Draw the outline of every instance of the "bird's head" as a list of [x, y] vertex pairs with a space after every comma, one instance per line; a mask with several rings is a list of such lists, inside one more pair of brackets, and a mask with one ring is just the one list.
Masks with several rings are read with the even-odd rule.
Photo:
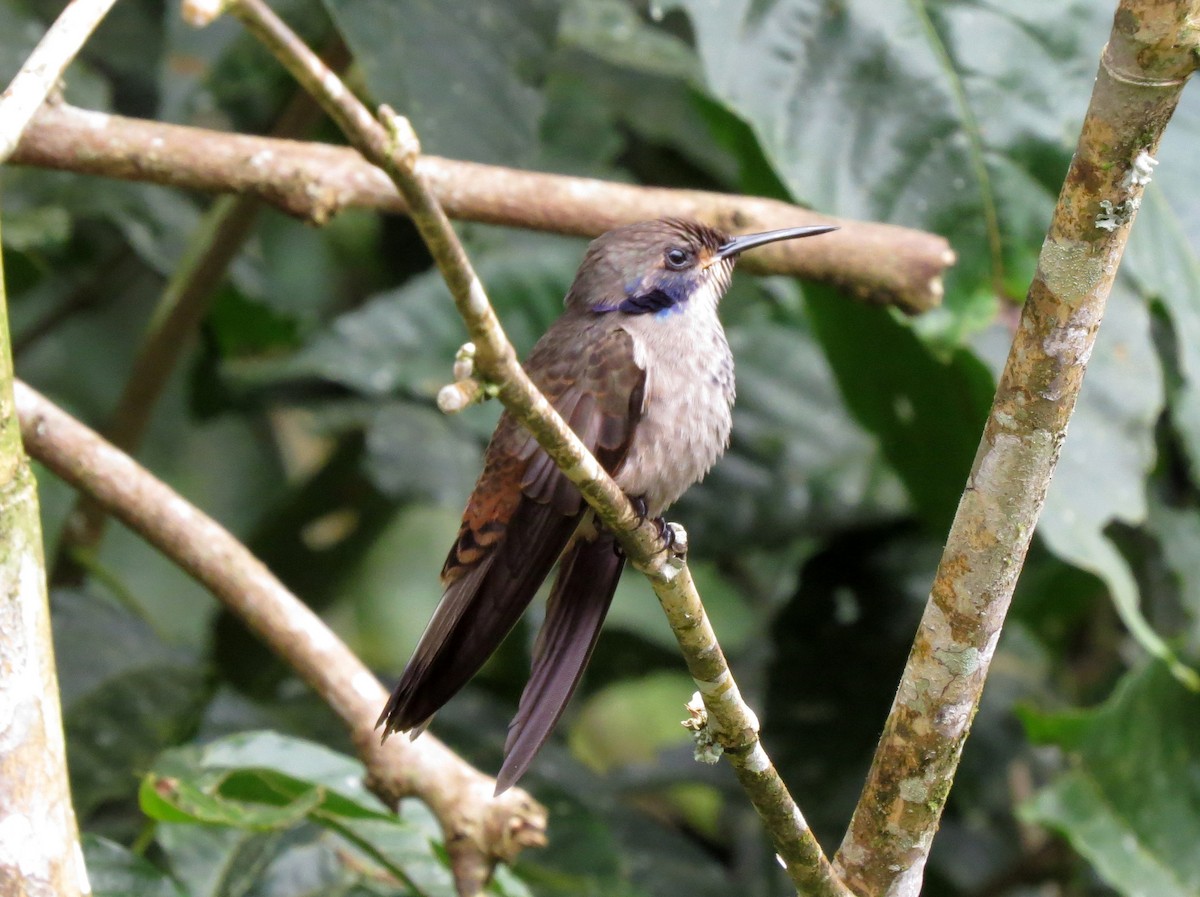
[[735, 262], [742, 252], [768, 243], [826, 233], [838, 228], [824, 225], [771, 230], [732, 238], [704, 224], [678, 219], [666, 218], [618, 227], [592, 241], [567, 298], [567, 305], [598, 313], [651, 314], [666, 316], [685, 309], [693, 302], [707, 302], [714, 306], [728, 287]]

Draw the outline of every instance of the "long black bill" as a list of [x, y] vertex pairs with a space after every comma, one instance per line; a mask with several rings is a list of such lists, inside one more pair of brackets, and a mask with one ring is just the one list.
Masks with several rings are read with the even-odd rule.
[[774, 230], [735, 237], [718, 248], [717, 258], [724, 258], [737, 255], [745, 251], [773, 242], [819, 235], [838, 230], [838, 226], [826, 225], [817, 225]]

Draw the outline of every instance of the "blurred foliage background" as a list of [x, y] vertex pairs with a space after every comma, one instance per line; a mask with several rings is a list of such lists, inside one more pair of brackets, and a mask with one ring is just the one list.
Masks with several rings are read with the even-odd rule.
[[[910, 225], [947, 235], [957, 253], [943, 308], [912, 320], [808, 284], [739, 275], [722, 309], [738, 364], [738, 402], [731, 452], [670, 514], [690, 531], [694, 572], [741, 684], [762, 717], [766, 744], [828, 850], [835, 849], [860, 788], [941, 549], [1083, 114], [1112, 14], [1112, 3], [852, 0], [561, 0], [441, 3], [430, 0], [288, 0], [275, 5], [316, 47], [349, 46], [356, 87], [410, 115], [429, 153], [639, 183], [707, 188], [788, 198], [832, 214]], [[926, 895], [1200, 895], [1200, 698], [1154, 657], [1200, 660], [1200, 100], [1192, 88], [1171, 125], [1104, 322], [1075, 417], [927, 872]], [[318, 230], [264, 209], [195, 339], [182, 347], [138, 457], [240, 536], [386, 678], [397, 675], [439, 596], [437, 574], [499, 409], [488, 405], [447, 420], [432, 404], [464, 332], [408, 221], [351, 211]], [[62, 577], [51, 593], [73, 787], [98, 892], [206, 895], [450, 893], [435, 832], [418, 808], [388, 821], [370, 796], [343, 785], [357, 769], [336, 721], [194, 583], [116, 525], [75, 577]], [[693, 690], [648, 587], [628, 575], [574, 706], [526, 784], [551, 809], [551, 844], [497, 879], [499, 893], [627, 895], [786, 894], [788, 888], [728, 770], [693, 763], [681, 707]], [[205, 238], [201, 222], [212, 197], [10, 166], [2, 172], [4, 261], [18, 374], [96, 427], [108, 421], [167, 278]], [[231, 20], [197, 33], [157, 0], [123, 0], [68, 74], [65, 98], [89, 109], [264, 134], [296, 88]], [[556, 316], [584, 241], [464, 224], [459, 227], [517, 348], [524, 352]], [[438, 717], [435, 731], [484, 769], [493, 769], [525, 675], [536, 612], [467, 691]], [[0, 0], [0, 76], [9, 79], [60, 4]], [[227, 805], [155, 800], [155, 775], [200, 786], [235, 769]], [[53, 558], [74, 496], [47, 474], [40, 477], [48, 555]], [[267, 815], [253, 800], [265, 790], [290, 795], [286, 810]], [[344, 793], [321, 804], [315, 786], [337, 780]], [[328, 123], [303, 136], [339, 143]]]

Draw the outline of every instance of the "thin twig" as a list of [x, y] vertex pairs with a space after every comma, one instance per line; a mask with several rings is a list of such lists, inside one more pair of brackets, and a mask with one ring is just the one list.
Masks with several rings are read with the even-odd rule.
[[[416, 166], [451, 218], [592, 237], [618, 225], [668, 215], [705, 221], [726, 232], [754, 231], [808, 224], [837, 223], [842, 229], [802, 248], [781, 243], [739, 263], [744, 270], [762, 274], [780, 274], [827, 282], [865, 301], [894, 304], [910, 313], [922, 312], [941, 303], [944, 271], [955, 259], [945, 238], [905, 227], [832, 218], [777, 200], [701, 191], [647, 187], [421, 156]], [[404, 214], [408, 208], [390, 179], [356, 153], [343, 147], [233, 134], [86, 111], [64, 105], [47, 105], [35, 117], [13, 156], [12, 163], [175, 186], [193, 191], [250, 193], [288, 213], [321, 224], [346, 207], [368, 207]]]
[[49, 29], [0, 97], [0, 164], [5, 163], [12, 154], [28, 124], [85, 42], [111, 8], [115, 0], [72, 0]]
[[794, 883], [802, 893], [824, 897], [843, 897], [847, 894], [759, 741], [757, 720], [739, 693], [686, 566], [666, 550], [652, 521], [639, 522], [631, 503], [534, 386], [520, 366], [480, 283], [440, 204], [416, 165], [420, 147], [408, 121], [385, 109], [386, 130], [350, 92], [261, 0], [230, 0], [228, 8], [322, 104], [358, 150], [393, 179], [446, 282], [475, 345], [475, 366], [486, 380], [498, 386], [501, 402], [535, 437], [616, 536], [632, 562], [649, 577], [671, 623], [720, 741]]
[[27, 451], [65, 481], [92, 496], [113, 514], [204, 585], [298, 673], [346, 724], [368, 770], [370, 787], [389, 804], [412, 794], [428, 804], [443, 826], [448, 847], [456, 856], [456, 875], [464, 876], [481, 886], [496, 859], [511, 861], [522, 848], [544, 843], [545, 811], [525, 793], [515, 788], [493, 799], [494, 780], [472, 768], [435, 738], [393, 739], [381, 746], [373, 726], [387, 694], [377, 679], [323, 621], [279, 582], [234, 536], [123, 453], [19, 380], [15, 386], [16, 404]]
[[906, 669], [849, 830], [835, 861], [848, 884], [859, 893], [915, 897], [920, 892], [924, 867], [1022, 564], [1055, 466], [1109, 294], [1153, 162], [1151, 158], [1188, 77], [1197, 65], [1199, 1], [1121, 0], [1074, 158], [1061, 193], [1007, 362]]

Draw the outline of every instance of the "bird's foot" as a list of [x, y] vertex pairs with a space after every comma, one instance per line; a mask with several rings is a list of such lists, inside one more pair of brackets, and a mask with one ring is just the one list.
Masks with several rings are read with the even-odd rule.
[[666, 523], [667, 535], [663, 537], [668, 550], [676, 559], [681, 559], [686, 556], [688, 549], [688, 537], [686, 529], [678, 523]]
[[667, 522], [664, 516], [658, 516], [653, 522], [664, 545], [668, 552], [676, 554], [676, 525]]
[[[687, 554], [687, 533], [681, 525], [668, 522], [665, 517], [661, 515], [652, 519], [658, 535], [668, 553], [675, 559], [682, 559]], [[640, 521], [648, 520], [648, 507], [643, 496], [634, 496], [629, 498]]]

